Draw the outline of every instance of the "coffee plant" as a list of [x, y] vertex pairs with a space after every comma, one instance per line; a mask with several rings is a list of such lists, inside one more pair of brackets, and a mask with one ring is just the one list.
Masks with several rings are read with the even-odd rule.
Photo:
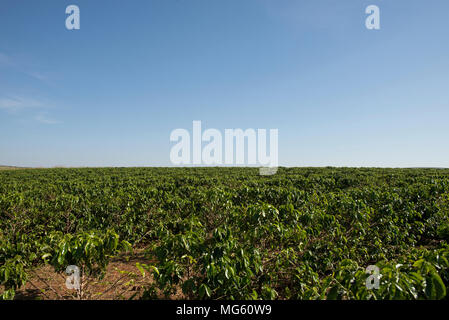
[[[15, 292], [24, 286], [36, 270], [45, 265], [51, 265], [56, 272], [63, 272], [70, 265], [79, 266], [83, 279], [103, 277], [112, 256], [138, 247], [145, 251], [148, 262], [136, 265], [144, 277], [151, 278], [141, 299], [303, 299], [376, 299], [448, 299], [449, 273], [449, 169], [403, 169], [329, 168], [281, 168], [273, 176], [259, 176], [257, 168], [106, 168], [7, 170], [0, 172], [0, 299], [14, 299]], [[378, 287], [372, 288], [367, 285], [368, 278], [373, 279], [367, 269], [370, 265], [379, 269]]]

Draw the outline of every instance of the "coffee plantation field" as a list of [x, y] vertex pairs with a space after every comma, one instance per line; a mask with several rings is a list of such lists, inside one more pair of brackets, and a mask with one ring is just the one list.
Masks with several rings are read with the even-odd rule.
[[[449, 280], [449, 169], [287, 168], [281, 168], [273, 176], [260, 176], [257, 168], [93, 168], [71, 169], [52, 169], [0, 170], [0, 295], [2, 299], [16, 299], [31, 285], [38, 299], [98, 299], [124, 277], [136, 293], [108, 298], [153, 299], [447, 299]], [[81, 269], [81, 287], [68, 296], [61, 294], [55, 284], [50, 286], [48, 272], [62, 279], [61, 288], [67, 276], [64, 272], [70, 264]], [[83, 286], [89, 283], [108, 283], [105, 287], [96, 287], [97, 293]], [[378, 268], [380, 275], [371, 275], [365, 271], [369, 265]], [[377, 279], [379, 287], [370, 287]]]

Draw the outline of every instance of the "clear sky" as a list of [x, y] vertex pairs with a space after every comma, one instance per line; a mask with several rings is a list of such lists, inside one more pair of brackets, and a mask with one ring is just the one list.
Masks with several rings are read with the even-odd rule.
[[[0, 165], [41, 166], [170, 166], [170, 132], [178, 127], [192, 130], [192, 120], [201, 120], [204, 128], [275, 128], [279, 129], [279, 164], [285, 166], [308, 166], [449, 167], [449, 1], [445, 0], [300, 0], [70, 0], [36, 1], [0, 0]], [[65, 7], [71, 4], [79, 5], [81, 13], [81, 29], [69, 31], [65, 27]], [[380, 8], [381, 30], [365, 29], [365, 8], [372, 3]]]

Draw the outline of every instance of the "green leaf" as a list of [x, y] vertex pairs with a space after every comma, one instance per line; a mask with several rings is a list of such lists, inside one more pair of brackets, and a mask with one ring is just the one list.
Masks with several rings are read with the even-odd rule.
[[432, 285], [435, 290], [435, 299], [441, 299], [445, 297], [446, 295], [446, 288], [442, 280], [438, 274], [436, 273], [432, 273], [431, 277], [432, 283]]
[[204, 298], [205, 296], [209, 297], [211, 296], [211, 292], [209, 287], [205, 284], [203, 282], [199, 288], [199, 292], [200, 298]]
[[336, 300], [338, 297], [338, 288], [337, 286], [333, 286], [329, 291], [326, 298], [328, 300]]
[[43, 259], [47, 259], [45, 258], [51, 257], [51, 254], [49, 253], [47, 253], [43, 255], [42, 258]]
[[137, 261], [136, 266], [141, 273], [144, 278], [145, 276], [145, 271], [141, 264], [138, 262]]

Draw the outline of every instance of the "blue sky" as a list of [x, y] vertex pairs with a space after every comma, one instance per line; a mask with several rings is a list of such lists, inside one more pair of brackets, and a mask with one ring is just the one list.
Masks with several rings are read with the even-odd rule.
[[[286, 166], [356, 166], [401, 167], [428, 166], [449, 167], [449, 2], [445, 0], [418, 1], [344, 0], [176, 0], [127, 1], [111, 0], [31, 1], [1, 0], [0, 5], [0, 164], [26, 166], [170, 166], [170, 132], [178, 127], [192, 130], [192, 120], [201, 120], [204, 128], [279, 128], [279, 164]], [[68, 31], [65, 27], [65, 7], [71, 4], [79, 5], [81, 13], [81, 30]], [[365, 7], [378, 4], [381, 14], [381, 30], [365, 29]]]

